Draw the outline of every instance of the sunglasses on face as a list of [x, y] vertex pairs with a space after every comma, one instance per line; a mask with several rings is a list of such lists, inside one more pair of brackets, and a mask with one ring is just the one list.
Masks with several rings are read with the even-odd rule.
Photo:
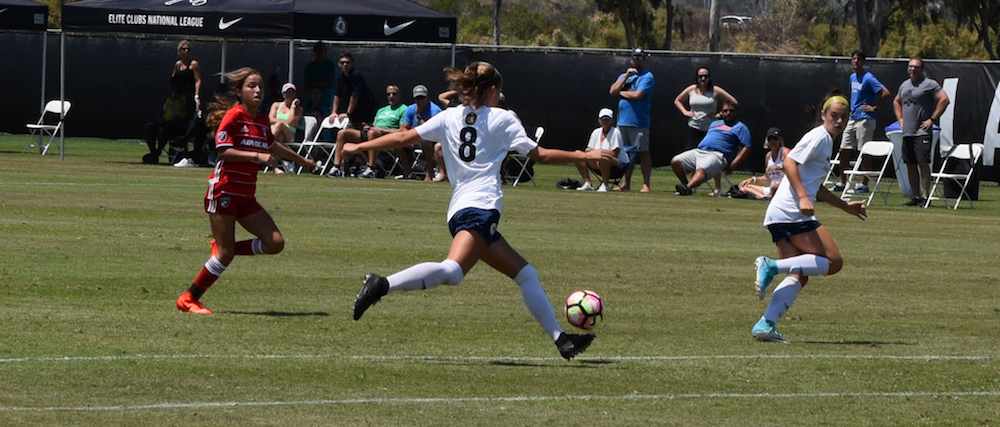
[[733, 109], [724, 109], [720, 111], [723, 113], [733, 113], [737, 110]]
[[178, 50], [185, 51], [190, 51], [190, 47], [183, 47]]
[[349, 61], [339, 61], [340, 64], [344, 64], [345, 65], [350, 64], [353, 62]]
[[387, 91], [386, 96], [397, 96], [398, 94], [398, 92], [388, 92]]
[[699, 75], [696, 77], [701, 78], [706, 78], [704, 79], [710, 78], [710, 75]]

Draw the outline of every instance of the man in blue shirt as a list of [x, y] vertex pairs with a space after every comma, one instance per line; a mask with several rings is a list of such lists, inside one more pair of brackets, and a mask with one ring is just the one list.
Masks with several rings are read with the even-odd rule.
[[[715, 176], [724, 170], [727, 175], [750, 154], [751, 139], [750, 132], [746, 125], [736, 119], [737, 113], [735, 103], [728, 100], [722, 102], [721, 119], [712, 123], [706, 135], [702, 140], [698, 147], [681, 153], [674, 157], [671, 162], [672, 169], [681, 183], [676, 185], [676, 195], [686, 196], [694, 193], [694, 189], [703, 183], [709, 178]], [[692, 173], [690, 180], [686, 177], [687, 173]]]
[[[652, 164], [649, 149], [650, 107], [655, 82], [653, 74], [644, 68], [647, 54], [641, 49], [636, 48], [632, 51], [630, 59], [630, 67], [610, 86], [610, 94], [620, 96], [619, 104], [618, 127], [623, 137], [624, 146], [629, 147], [639, 145], [638, 158], [643, 176], [643, 183], [642, 192], [649, 192]], [[631, 177], [634, 167], [634, 162], [626, 171], [621, 188], [624, 192], [630, 189]]]
[[[414, 103], [407, 108], [400, 129], [405, 131], [416, 127], [442, 111], [438, 105], [429, 100], [427, 87], [421, 84], [413, 87], [412, 94]], [[443, 160], [437, 163], [435, 159], [434, 143], [429, 141], [420, 141], [426, 166], [424, 181], [430, 181], [435, 178], [434, 169], [437, 165], [439, 175], [436, 180], [441, 181], [447, 178]], [[396, 150], [404, 170], [403, 176], [408, 178], [410, 174], [408, 170], [412, 161], [412, 157], [407, 150], [407, 148]]]
[[[874, 77], [871, 73], [864, 70], [866, 55], [860, 50], [855, 50], [852, 55], [852, 65], [854, 72], [850, 75], [851, 99], [851, 114], [842, 138], [840, 150], [840, 171], [849, 169], [850, 162], [854, 157], [855, 149], [859, 152], [865, 143], [872, 140], [876, 126], [876, 110], [889, 100], [891, 95], [888, 89]], [[865, 193], [869, 192], [867, 176], [863, 176], [862, 181], [855, 186], [854, 191], [860, 193]], [[838, 182], [831, 191], [838, 192], [843, 191], [846, 184], [846, 174], [841, 173]], [[869, 165], [861, 165], [867, 170]]]

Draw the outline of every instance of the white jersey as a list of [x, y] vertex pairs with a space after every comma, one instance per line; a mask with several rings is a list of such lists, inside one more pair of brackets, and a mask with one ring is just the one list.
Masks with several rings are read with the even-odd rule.
[[514, 150], [521, 154], [527, 154], [538, 146], [529, 138], [520, 122], [513, 113], [500, 108], [482, 107], [474, 110], [467, 106], [455, 106], [447, 109], [415, 128], [422, 139], [441, 143], [448, 176], [453, 192], [447, 215], [449, 221], [458, 210], [469, 208], [501, 211], [502, 197], [500, 168], [509, 151]]
[[[602, 140], [601, 137], [603, 129], [599, 127], [593, 130], [588, 143], [588, 148], [594, 150], [603, 149], [613, 151], [622, 147], [623, 136], [617, 127], [611, 127], [606, 137]], [[620, 163], [628, 163], [628, 153], [623, 149], [619, 150], [618, 159]]]
[[[831, 166], [830, 161], [833, 149], [833, 140], [829, 134], [823, 126], [818, 126], [804, 135], [785, 158], [797, 163], [800, 179], [810, 200], [815, 201], [817, 192], [824, 180]], [[799, 207], [798, 198], [791, 185], [785, 182], [776, 191], [768, 206], [764, 221], [764, 226], [780, 223], [798, 223], [811, 220], [816, 220], [816, 216], [804, 216]]]

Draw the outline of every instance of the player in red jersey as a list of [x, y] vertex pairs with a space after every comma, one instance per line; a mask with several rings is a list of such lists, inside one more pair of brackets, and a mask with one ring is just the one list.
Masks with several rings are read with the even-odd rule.
[[[315, 163], [276, 143], [270, 129], [268, 116], [257, 113], [264, 96], [261, 74], [250, 68], [242, 68], [225, 74], [234, 87], [235, 103], [227, 99], [219, 98], [213, 112], [206, 121], [210, 127], [216, 128], [216, 145], [218, 161], [209, 179], [209, 184], [205, 199], [205, 208], [209, 216], [213, 236], [211, 256], [194, 280], [190, 288], [176, 300], [177, 310], [199, 314], [211, 314], [210, 310], [199, 302], [200, 297], [218, 278], [237, 255], [277, 254], [283, 250], [284, 238], [271, 217], [258, 203], [255, 197], [257, 174], [261, 164], [277, 166], [280, 158], [298, 163], [310, 171], [315, 168]], [[236, 223], [257, 237], [250, 240], [236, 241]]]

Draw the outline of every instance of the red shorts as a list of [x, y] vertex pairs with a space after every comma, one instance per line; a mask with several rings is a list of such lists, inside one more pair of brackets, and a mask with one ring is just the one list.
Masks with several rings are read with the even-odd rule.
[[263, 207], [258, 203], [254, 197], [236, 197], [227, 195], [223, 195], [216, 199], [205, 199], [205, 210], [207, 213], [231, 216], [242, 218], [253, 214], [263, 210]]

